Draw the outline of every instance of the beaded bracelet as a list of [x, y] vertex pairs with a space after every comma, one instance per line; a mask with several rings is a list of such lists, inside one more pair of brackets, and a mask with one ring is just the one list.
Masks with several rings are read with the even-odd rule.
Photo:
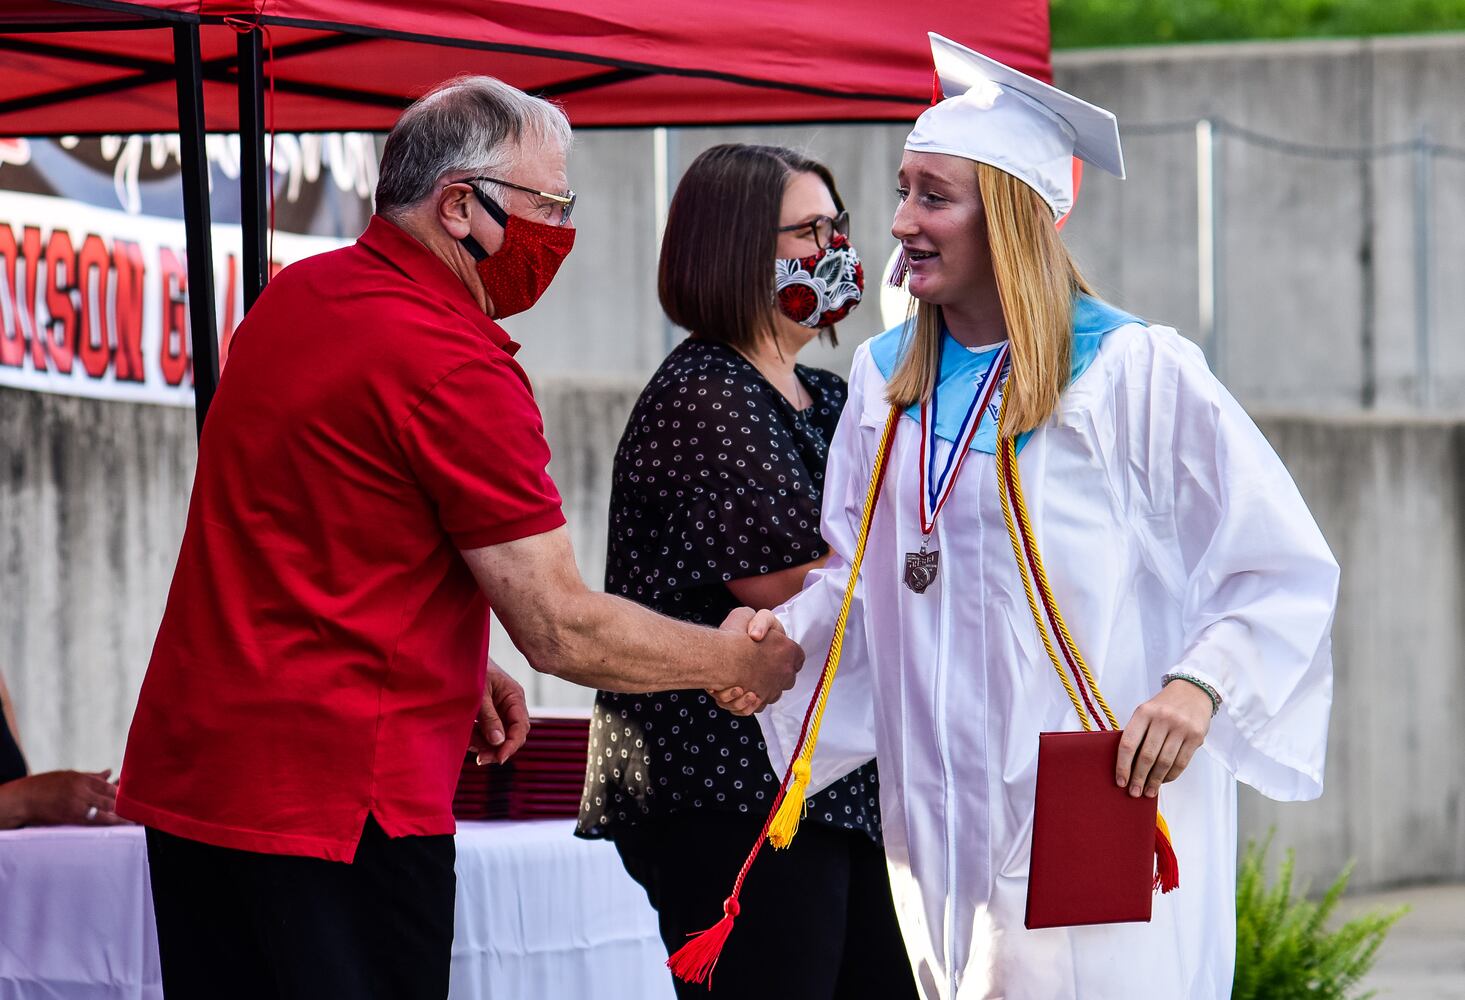
[[1201, 689], [1210, 699], [1212, 706], [1212, 719], [1219, 711], [1222, 701], [1220, 694], [1213, 686], [1197, 677], [1183, 672], [1172, 672], [1164, 675], [1161, 680], [1163, 687], [1175, 680], [1184, 680]]

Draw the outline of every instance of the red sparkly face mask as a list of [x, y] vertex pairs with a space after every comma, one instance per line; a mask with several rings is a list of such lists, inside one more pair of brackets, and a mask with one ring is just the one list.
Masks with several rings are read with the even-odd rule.
[[576, 230], [567, 226], [551, 225], [509, 215], [495, 202], [474, 187], [474, 192], [485, 209], [505, 230], [503, 244], [491, 256], [471, 234], [460, 241], [476, 261], [476, 271], [491, 301], [492, 318], [500, 319], [522, 312], [533, 306], [548, 288], [561, 264], [573, 247]]

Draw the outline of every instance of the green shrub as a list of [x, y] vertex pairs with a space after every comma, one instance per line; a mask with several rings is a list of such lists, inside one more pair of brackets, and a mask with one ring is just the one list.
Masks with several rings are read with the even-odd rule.
[[1295, 854], [1289, 849], [1270, 888], [1266, 883], [1266, 860], [1271, 840], [1270, 834], [1264, 844], [1249, 843], [1239, 866], [1237, 884], [1237, 952], [1233, 1000], [1361, 1000], [1374, 994], [1351, 994], [1371, 966], [1388, 931], [1409, 908], [1367, 913], [1329, 932], [1326, 926], [1351, 876], [1352, 864], [1345, 868], [1318, 902], [1306, 899], [1306, 886], [1294, 893]]
[[1465, 0], [1051, 0], [1050, 15], [1053, 49], [1249, 39], [1354, 36], [1465, 29]]

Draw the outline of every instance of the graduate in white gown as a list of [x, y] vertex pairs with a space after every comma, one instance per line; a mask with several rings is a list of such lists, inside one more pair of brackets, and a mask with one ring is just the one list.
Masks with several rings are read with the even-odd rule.
[[[1209, 371], [1200, 351], [1170, 328], [1148, 325], [1090, 297], [1053, 224], [1073, 203], [1072, 154], [1123, 176], [1113, 116], [933, 35], [944, 100], [921, 116], [905, 147], [893, 233], [903, 243], [917, 316], [859, 348], [849, 377], [849, 400], [829, 454], [822, 528], [833, 555], [775, 615], [809, 656], [798, 686], [758, 716], [777, 770], [790, 760], [843, 596], [875, 454], [892, 402], [902, 409], [813, 763], [811, 792], [878, 755], [886, 852], [904, 939], [923, 994], [930, 998], [1220, 998], [1230, 996], [1235, 946], [1236, 781], [1278, 800], [1304, 800], [1320, 795], [1332, 684], [1329, 637], [1339, 570], [1288, 473], [1251, 420]], [[1004, 433], [1015, 434], [1026, 503], [1058, 606], [1125, 733], [1115, 780], [1159, 800], [1179, 860], [1180, 888], [1155, 898], [1151, 922], [1027, 930], [1024, 925], [1039, 732], [1079, 729], [1075, 711], [1043, 651], [994, 483], [1000, 401], [972, 405], [985, 381], [1006, 374]]]

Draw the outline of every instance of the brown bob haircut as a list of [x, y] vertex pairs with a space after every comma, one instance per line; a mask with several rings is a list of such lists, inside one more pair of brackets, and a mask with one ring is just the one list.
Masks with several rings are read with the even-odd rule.
[[745, 350], [753, 347], [762, 335], [775, 332], [774, 266], [783, 195], [788, 181], [796, 173], [814, 173], [826, 183], [838, 211], [845, 209], [828, 167], [785, 147], [731, 143], [708, 148], [690, 164], [670, 203], [661, 250], [658, 280], [659, 301], [670, 321], [699, 337]]

